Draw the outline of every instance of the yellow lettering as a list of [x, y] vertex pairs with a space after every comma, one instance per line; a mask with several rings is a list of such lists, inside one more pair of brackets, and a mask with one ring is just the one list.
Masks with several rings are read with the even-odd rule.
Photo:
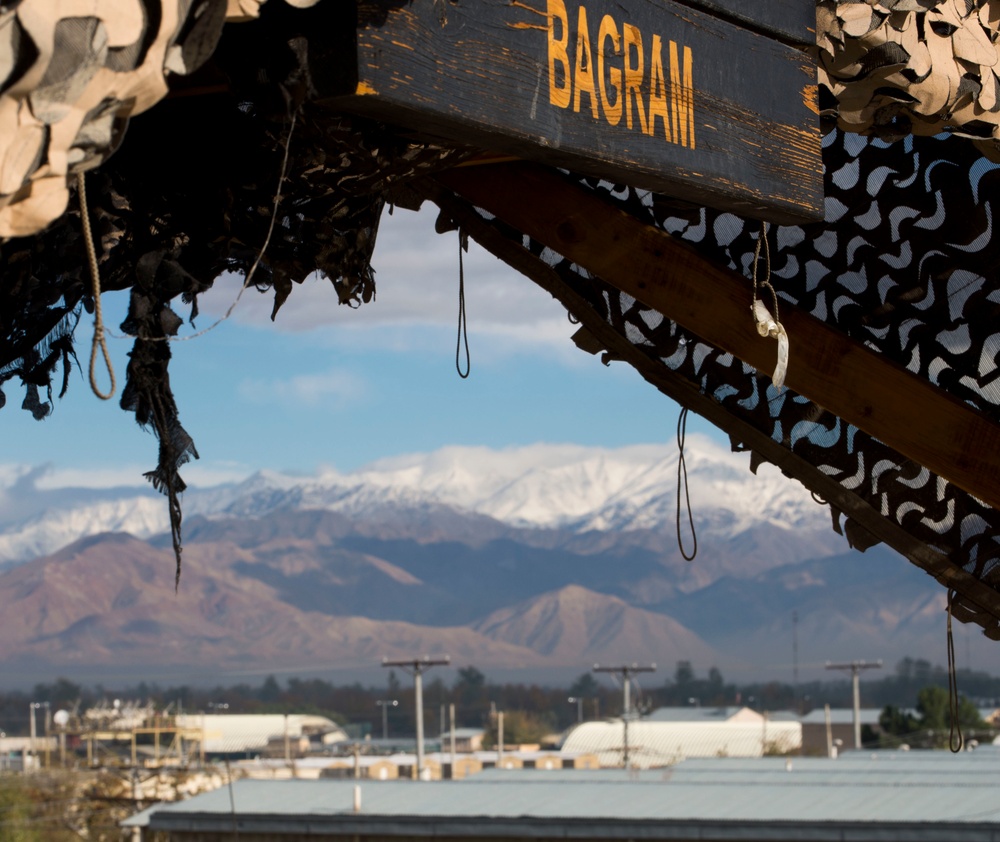
[[673, 142], [670, 121], [670, 117], [667, 104], [667, 85], [662, 62], [662, 38], [658, 35], [654, 34], [652, 41], [651, 54], [651, 76], [649, 102], [649, 122], [648, 129], [651, 136], [655, 135], [656, 131], [655, 123], [658, 117], [662, 120], [664, 128], [664, 135], [667, 142]]
[[595, 85], [592, 55], [589, 39], [589, 32], [585, 8], [581, 5], [579, 11], [576, 58], [574, 80], [573, 110], [580, 112], [582, 93], [588, 93], [592, 115], [595, 120], [599, 117]]
[[[644, 106], [641, 89], [645, 70], [643, 49], [641, 35], [637, 27], [630, 24], [623, 24], [625, 64], [624, 73], [625, 100], [624, 105], [627, 128], [633, 128], [633, 111], [632, 107], [633, 99], [638, 113], [640, 129], [644, 133], [648, 133], [646, 112]], [[635, 64], [632, 63], [633, 47], [635, 48]]]
[[582, 3], [577, 3], [576, 30], [571, 29], [566, 0], [546, 0], [549, 85], [549, 101], [554, 106], [585, 114], [588, 109], [594, 120], [605, 119], [610, 126], [624, 125], [654, 138], [658, 133], [667, 142], [695, 149], [695, 97], [693, 81], [693, 54], [691, 48], [669, 40], [669, 56], [665, 56], [666, 41], [660, 34], [651, 34], [648, 55], [638, 26], [617, 22], [611, 14], [603, 14], [595, 41], [591, 41], [587, 10]]
[[[605, 67], [605, 60], [608, 53], [605, 47], [606, 41], [611, 40], [612, 54], [617, 55], [621, 47], [621, 41], [616, 24], [610, 15], [604, 15], [600, 25], [597, 46], [597, 74], [602, 108], [609, 124], [615, 126], [620, 123], [623, 111], [622, 99], [623, 81], [622, 69]], [[614, 102], [609, 99], [607, 91], [608, 87], [614, 90]]]
[[[571, 97], [571, 88], [570, 63], [568, 53], [569, 34], [568, 17], [564, 0], [547, 0], [548, 58], [550, 103], [561, 108], [568, 108]], [[557, 38], [555, 34], [557, 20], [562, 34]]]
[[684, 62], [682, 70], [676, 42], [670, 41], [670, 67], [674, 142], [695, 149], [694, 97], [692, 65], [693, 57], [690, 47], [684, 47]]

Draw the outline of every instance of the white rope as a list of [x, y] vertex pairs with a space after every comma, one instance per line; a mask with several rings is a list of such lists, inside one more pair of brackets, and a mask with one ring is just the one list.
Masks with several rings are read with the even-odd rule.
[[[780, 391], [783, 387], [789, 361], [789, 341], [787, 333], [780, 321], [777, 293], [770, 281], [771, 273], [770, 251], [767, 236], [767, 223], [762, 223], [761, 231], [756, 244], [752, 268], [753, 296], [751, 306], [751, 313], [760, 336], [775, 338], [778, 342], [777, 362], [772, 377], [773, 386]], [[758, 266], [762, 245], [765, 255], [766, 277], [759, 285], [769, 290], [772, 296], [774, 312], [773, 316], [764, 303], [758, 296]]]

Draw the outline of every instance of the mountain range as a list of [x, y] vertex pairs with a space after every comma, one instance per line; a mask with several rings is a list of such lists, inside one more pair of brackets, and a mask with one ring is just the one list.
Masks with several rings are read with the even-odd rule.
[[17, 496], [21, 516], [0, 523], [0, 666], [9, 682], [61, 674], [90, 678], [218, 680], [222, 677], [265, 673], [371, 675], [381, 658], [448, 653], [456, 666], [474, 664], [491, 675], [535, 680], [573, 678], [597, 662], [656, 661], [669, 676], [677, 660], [690, 660], [700, 672], [717, 665], [734, 678], [773, 677], [789, 680], [796, 665], [807, 675], [827, 659], [925, 657], [942, 660], [944, 594], [930, 578], [884, 547], [855, 554], [830, 528], [830, 515], [799, 486], [764, 466], [753, 476], [741, 455], [732, 455], [707, 438], [690, 437], [686, 457], [699, 555], [686, 563], [677, 549], [677, 451], [657, 446], [606, 449], [543, 445], [500, 451], [459, 447], [383, 461], [349, 474], [326, 470], [308, 478], [263, 472], [238, 483], [189, 491], [185, 496], [184, 569], [176, 595], [165, 502], [140, 488], [47, 490], [26, 471], [0, 493]]

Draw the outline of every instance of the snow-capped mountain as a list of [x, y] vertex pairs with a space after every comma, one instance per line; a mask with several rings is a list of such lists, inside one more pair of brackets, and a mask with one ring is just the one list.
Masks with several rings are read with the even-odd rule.
[[145, 488], [61, 488], [34, 470], [0, 470], [0, 564], [0, 613], [6, 618], [0, 656], [4, 673], [26, 682], [72, 671], [91, 680], [117, 671], [162, 680], [161, 669], [192, 670], [215, 681], [220, 663], [238, 669], [377, 668], [380, 657], [413, 651], [449, 653], [459, 663], [573, 676], [598, 659], [642, 658], [668, 665], [682, 658], [731, 670], [790, 670], [787, 642], [792, 616], [799, 616], [798, 643], [803, 665], [866, 655], [891, 659], [924, 652], [939, 641], [942, 597], [934, 580], [884, 547], [849, 554], [845, 540], [830, 529], [829, 514], [799, 486], [764, 466], [755, 477], [744, 455], [732, 455], [710, 440], [691, 436], [686, 461], [700, 553], [691, 565], [681, 557], [676, 538], [677, 454], [673, 448], [652, 446], [607, 449], [545, 444], [499, 451], [461, 447], [379, 461], [351, 473], [325, 470], [308, 477], [262, 472], [232, 484], [190, 489], [184, 496], [184, 567], [178, 592], [164, 499]]
[[[515, 528], [563, 529], [571, 532], [673, 529], [676, 515], [678, 453], [675, 448], [653, 444], [612, 449], [539, 444], [499, 451], [480, 447], [449, 447], [430, 453], [384, 459], [348, 474], [326, 469], [309, 478], [262, 471], [239, 483], [188, 490], [183, 501], [185, 516], [256, 518], [281, 510], [325, 510], [353, 516], [438, 507], [485, 516]], [[685, 450], [694, 522], [725, 541], [763, 523], [784, 530], [829, 531], [827, 515], [802, 487], [764, 465], [755, 477], [748, 469], [748, 456], [730, 453], [706, 437], [690, 436]], [[41, 509], [27, 518], [0, 527], [0, 564], [9, 565], [50, 553], [77, 539], [114, 530], [145, 539], [168, 529], [166, 503], [144, 488], [102, 491], [98, 500], [85, 489], [66, 490], [60, 506]]]

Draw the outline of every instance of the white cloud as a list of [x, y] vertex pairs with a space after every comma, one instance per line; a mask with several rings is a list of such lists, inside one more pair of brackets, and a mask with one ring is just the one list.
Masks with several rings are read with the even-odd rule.
[[[433, 208], [416, 213], [400, 210], [383, 217], [373, 260], [377, 291], [375, 300], [355, 310], [339, 304], [330, 282], [313, 276], [296, 285], [272, 326], [279, 330], [301, 333], [335, 325], [339, 332], [390, 326], [414, 326], [457, 327], [459, 274], [457, 233], [435, 234]], [[546, 292], [470, 241], [469, 252], [464, 256], [466, 307], [470, 331], [495, 339], [497, 344], [521, 348], [527, 343], [535, 346], [566, 347], [573, 331], [563, 307]], [[232, 317], [243, 323], [259, 325], [271, 324], [272, 294], [247, 290]], [[202, 297], [199, 304], [206, 315], [216, 317], [224, 313], [237, 293], [239, 281], [236, 277], [218, 280], [212, 291]], [[406, 333], [400, 333], [396, 341], [405, 341]]]
[[267, 381], [255, 379], [246, 379], [238, 387], [239, 395], [249, 402], [287, 401], [308, 406], [326, 405], [340, 410], [364, 399], [368, 389], [358, 377], [340, 370], [334, 369], [325, 372], [295, 375], [290, 378]]
[[88, 468], [50, 468], [36, 479], [34, 486], [39, 491], [55, 490], [65, 488], [81, 488], [104, 489], [135, 486], [145, 486], [149, 484], [143, 474], [151, 469], [153, 460], [152, 453], [150, 463], [143, 464], [119, 465], [112, 467]]

